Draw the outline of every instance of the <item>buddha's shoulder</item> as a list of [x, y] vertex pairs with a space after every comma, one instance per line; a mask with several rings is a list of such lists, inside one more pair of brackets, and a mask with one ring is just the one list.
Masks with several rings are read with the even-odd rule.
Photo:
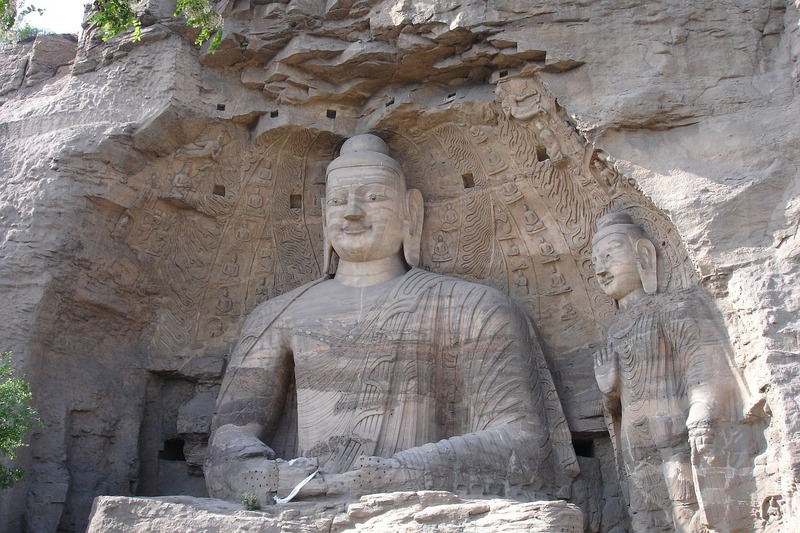
[[250, 324], [264, 324], [271, 321], [280, 315], [293, 303], [306, 297], [310, 290], [314, 287], [326, 282], [328, 278], [323, 278], [300, 286], [288, 292], [279, 295], [264, 301], [259, 304], [251, 311], [247, 317], [245, 325], [246, 330]]
[[640, 317], [654, 315], [664, 319], [689, 317], [697, 319], [712, 314], [710, 307], [710, 302], [697, 287], [668, 293], [660, 293], [649, 296], [631, 310], [631, 314]]
[[454, 277], [434, 273], [419, 269], [414, 269], [406, 275], [410, 278], [405, 285], [413, 284], [423, 289], [437, 287], [442, 288], [441, 293], [451, 298], [464, 299], [471, 299], [484, 305], [501, 306], [514, 306], [508, 295], [492, 287]]

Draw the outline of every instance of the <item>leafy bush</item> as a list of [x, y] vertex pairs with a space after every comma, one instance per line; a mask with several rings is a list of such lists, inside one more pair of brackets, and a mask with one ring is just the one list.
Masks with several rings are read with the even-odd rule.
[[[36, 411], [30, 404], [32, 396], [28, 382], [22, 377], [12, 378], [13, 369], [11, 367], [11, 352], [4, 352], [0, 361], [0, 458], [5, 457], [11, 460], [16, 459], [16, 450], [25, 445], [23, 441], [24, 436], [38, 419], [36, 417]], [[22, 469], [8, 467], [0, 463], [0, 489], [5, 489], [10, 487], [24, 475]]]
[[16, 30], [17, 40], [19, 42], [34, 39], [38, 35], [44, 35], [52, 33], [48, 30], [43, 30], [39, 28], [32, 26], [29, 24], [25, 24], [24, 26], [20, 27]]
[[242, 495], [242, 503], [248, 511], [256, 511], [261, 509], [260, 503], [256, 494], [249, 492], [244, 492]]

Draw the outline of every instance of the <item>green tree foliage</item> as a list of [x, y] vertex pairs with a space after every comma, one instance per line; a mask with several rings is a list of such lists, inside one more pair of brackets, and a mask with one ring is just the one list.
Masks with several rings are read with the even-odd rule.
[[[100, 34], [105, 41], [133, 27], [132, 41], [137, 41], [141, 39], [141, 22], [134, 8], [135, 0], [95, 0], [94, 4], [97, 11], [88, 21], [99, 28]], [[213, 53], [221, 41], [222, 31], [222, 19], [219, 14], [214, 11], [208, 0], [177, 0], [176, 9], [173, 16], [177, 17], [184, 15], [189, 26], [199, 30], [199, 34], [195, 41], [198, 46], [211, 39], [209, 52]]]
[[33, 28], [26, 24], [23, 26], [22, 22], [27, 15], [34, 12], [42, 13], [44, 10], [36, 8], [34, 5], [29, 5], [23, 0], [0, 0], [0, 43], [5, 42], [16, 42], [19, 38], [20, 32], [28, 36]]
[[16, 4], [11, 5], [11, 0], [0, 0], [0, 28], [7, 30], [11, 28], [14, 24], [16, 16]]
[[[95, 13], [88, 22], [95, 25], [104, 41], [131, 29], [134, 30], [130, 38], [134, 41], [140, 41], [142, 24], [134, 6], [138, 0], [94, 0]], [[200, 31], [195, 41], [198, 46], [210, 40], [209, 52], [213, 53], [221, 42], [222, 32], [222, 18], [212, 7], [209, 0], [177, 0], [174, 17], [185, 16], [187, 25]], [[0, 41], [15, 41], [21, 27], [20, 23], [24, 16], [35, 11], [42, 12], [32, 5], [28, 6], [24, 0], [0, 0]]]
[[209, 53], [213, 53], [221, 42], [223, 21], [221, 17], [210, 5], [208, 0], [177, 0], [176, 10], [173, 16], [177, 17], [183, 14], [187, 19], [187, 24], [192, 27], [201, 30], [194, 43], [199, 46], [210, 39]]
[[[30, 404], [31, 394], [29, 385], [23, 377], [12, 377], [11, 358], [11, 352], [5, 352], [0, 359], [0, 458], [16, 459], [16, 449], [25, 446], [23, 440], [25, 435], [37, 420], [36, 411]], [[13, 468], [0, 464], [0, 489], [5, 489], [10, 487], [23, 476], [24, 472], [19, 468]]]
[[26, 23], [25, 25], [17, 28], [16, 31], [16, 35], [17, 41], [21, 41], [33, 39], [38, 35], [49, 34], [53, 32], [39, 28], [38, 28]]
[[4, 30], [9, 30], [14, 26], [16, 22], [20, 21], [30, 13], [37, 12], [41, 14], [43, 10], [39, 9], [32, 5], [27, 5], [24, 0], [0, 0], [0, 27]]
[[133, 31], [132, 40], [138, 42], [141, 38], [141, 23], [132, 4], [134, 0], [94, 0], [94, 6], [97, 11], [89, 20], [88, 22], [97, 26], [100, 34], [104, 41], [106, 41], [132, 27]]

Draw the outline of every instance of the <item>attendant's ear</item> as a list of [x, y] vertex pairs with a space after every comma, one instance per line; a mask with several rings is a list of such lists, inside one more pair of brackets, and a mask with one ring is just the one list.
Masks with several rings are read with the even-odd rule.
[[405, 259], [409, 266], [414, 267], [419, 265], [421, 250], [421, 240], [424, 212], [423, 198], [419, 190], [415, 189], [410, 189], [406, 194], [406, 209], [407, 215], [404, 222], [403, 241], [403, 251]]
[[657, 260], [655, 247], [652, 242], [647, 239], [640, 239], [635, 243], [635, 247], [637, 258], [637, 268], [642, 284], [644, 291], [648, 294], [655, 294], [657, 291]]
[[323, 247], [323, 275], [333, 275], [335, 271], [334, 251], [329, 238], [327, 230], [325, 207], [325, 202], [323, 197], [322, 201]]

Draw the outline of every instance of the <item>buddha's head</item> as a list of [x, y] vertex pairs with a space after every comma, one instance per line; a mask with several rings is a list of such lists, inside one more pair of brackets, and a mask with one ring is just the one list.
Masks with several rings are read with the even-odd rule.
[[343, 260], [350, 262], [366, 262], [385, 258], [402, 253], [408, 266], [416, 266], [419, 260], [423, 210], [422, 195], [417, 189], [406, 190], [405, 179], [400, 163], [388, 155], [388, 147], [379, 137], [369, 134], [353, 136], [342, 145], [339, 156], [328, 165], [324, 206], [325, 216], [325, 273], [333, 273], [332, 250]]
[[641, 227], [635, 224], [627, 212], [614, 212], [603, 216], [597, 221], [597, 230], [592, 240], [593, 249], [592, 256], [598, 281], [605, 294], [624, 304], [628, 296], [641, 296], [645, 294], [654, 294], [657, 289], [657, 263], [655, 246], [647, 237]]

